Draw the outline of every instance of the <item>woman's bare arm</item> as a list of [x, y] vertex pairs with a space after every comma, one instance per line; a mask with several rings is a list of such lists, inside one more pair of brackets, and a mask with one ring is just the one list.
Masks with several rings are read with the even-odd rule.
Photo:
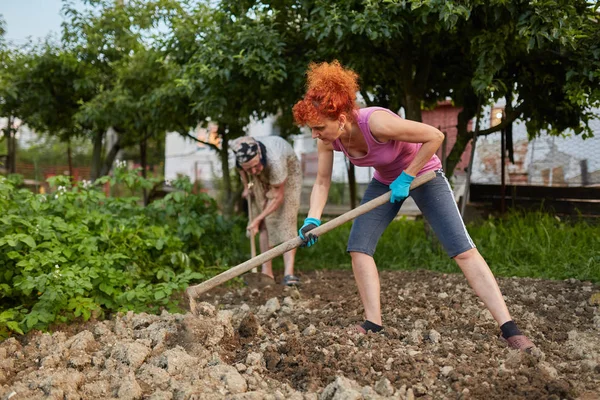
[[317, 177], [312, 190], [310, 200], [310, 208], [308, 213], [308, 217], [320, 219], [328, 197], [329, 190], [331, 182], [334, 154], [333, 153], [333, 146], [330, 144], [324, 144], [320, 140], [317, 142], [318, 156], [318, 164]]
[[386, 142], [392, 140], [413, 143], [424, 143], [413, 160], [406, 169], [405, 172], [412, 176], [416, 176], [426, 163], [428, 162], [438, 149], [444, 139], [443, 133], [432, 126], [422, 123], [401, 118], [386, 111], [376, 111], [369, 117], [369, 126], [374, 137], [381, 142]]
[[242, 197], [246, 198], [249, 195], [248, 190], [248, 178], [245, 171], [242, 169], [240, 169], [238, 170], [243, 184], [243, 190]]
[[262, 220], [275, 211], [283, 204], [285, 197], [285, 181], [278, 185], [272, 185], [267, 195], [268, 199], [267, 203], [263, 210], [255, 219]]

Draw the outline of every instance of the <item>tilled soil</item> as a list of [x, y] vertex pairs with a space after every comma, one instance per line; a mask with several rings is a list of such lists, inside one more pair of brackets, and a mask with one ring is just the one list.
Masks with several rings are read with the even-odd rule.
[[363, 321], [361, 305], [351, 271], [318, 271], [302, 275], [303, 286], [298, 290], [275, 285], [261, 289], [220, 287], [199, 299], [199, 315], [163, 313], [159, 316], [128, 313], [107, 321], [88, 323], [50, 334], [33, 333], [21, 338], [12, 338], [0, 343], [0, 399], [243, 399], [468, 399], [600, 399], [600, 313], [597, 293], [600, 288], [588, 282], [523, 279], [499, 279], [500, 285], [515, 320], [538, 347], [530, 354], [508, 349], [498, 338], [499, 331], [494, 320], [468, 286], [463, 276], [442, 274], [426, 271], [385, 271], [381, 273], [384, 334], [357, 334], [351, 327]]

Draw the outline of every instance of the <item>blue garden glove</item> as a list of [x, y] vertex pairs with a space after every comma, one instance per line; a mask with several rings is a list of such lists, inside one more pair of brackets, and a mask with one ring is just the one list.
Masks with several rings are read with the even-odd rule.
[[390, 203], [400, 202], [409, 196], [410, 185], [415, 178], [403, 171], [400, 176], [395, 179], [390, 185], [391, 192]]
[[299, 235], [303, 242], [302, 247], [310, 247], [316, 243], [318, 239], [317, 236], [308, 232], [320, 226], [322, 222], [318, 219], [309, 217], [304, 220], [303, 226], [299, 230]]

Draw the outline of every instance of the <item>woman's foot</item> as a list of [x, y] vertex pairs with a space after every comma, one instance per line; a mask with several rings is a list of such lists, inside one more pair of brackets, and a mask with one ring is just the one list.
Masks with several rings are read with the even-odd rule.
[[383, 326], [374, 323], [368, 320], [365, 320], [362, 324], [358, 325], [355, 326], [355, 330], [359, 333], [363, 334], [367, 334], [369, 332], [378, 333], [382, 331], [383, 330]]
[[510, 337], [506, 339], [501, 336], [502, 340], [506, 342], [510, 348], [527, 352], [529, 353], [535, 347], [534, 343], [529, 340], [525, 335], [516, 335]]
[[530, 352], [535, 346], [519, 329], [514, 321], [510, 320], [500, 326], [501, 332], [501, 338], [507, 342], [508, 346], [514, 349], [521, 350], [526, 352]]

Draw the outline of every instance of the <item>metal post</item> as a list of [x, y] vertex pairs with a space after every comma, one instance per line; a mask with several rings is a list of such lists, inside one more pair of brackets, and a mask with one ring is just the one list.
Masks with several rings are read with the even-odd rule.
[[589, 160], [585, 159], [580, 161], [581, 175], [581, 184], [582, 186], [586, 186], [590, 184], [588, 168], [588, 161]]
[[501, 186], [500, 190], [501, 198], [501, 204], [500, 206], [501, 214], [504, 214], [506, 209], [505, 200], [505, 192], [506, 188], [505, 175], [505, 155], [506, 151], [505, 130], [503, 129], [500, 131], [501, 135]]
[[480, 118], [481, 110], [481, 99], [479, 99], [477, 109], [476, 124], [475, 129], [473, 133], [471, 155], [467, 172], [466, 185], [464, 192], [463, 199], [461, 206], [460, 215], [464, 218], [466, 206], [469, 197], [471, 176], [472, 172], [475, 152], [476, 147], [477, 137], [479, 133]]
[[442, 162], [442, 168], [445, 172], [446, 171], [447, 151], [447, 136], [446, 132], [442, 132], [444, 136], [444, 139], [442, 145], [441, 158], [442, 156], [441, 164]]

